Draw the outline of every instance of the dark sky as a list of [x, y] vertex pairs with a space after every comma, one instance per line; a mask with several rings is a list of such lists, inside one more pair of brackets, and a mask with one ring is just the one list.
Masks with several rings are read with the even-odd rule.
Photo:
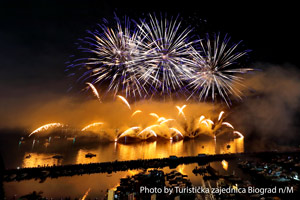
[[[290, 130], [299, 133], [299, 113], [295, 114], [294, 110], [299, 110], [299, 71], [300, 67], [299, 56], [299, 27], [298, 4], [285, 4], [281, 3], [264, 5], [251, 2], [246, 4], [244, 0], [239, 4], [217, 3], [213, 1], [163, 1], [142, 1], [134, 2], [114, 0], [105, 1], [87, 0], [51, 0], [17, 1], [0, 2], [0, 121], [5, 128], [10, 121], [14, 127], [17, 119], [21, 119], [26, 127], [37, 126], [43, 119], [38, 111], [34, 112], [37, 108], [48, 108], [47, 104], [56, 105], [57, 97], [72, 98], [74, 93], [68, 94], [67, 90], [72, 83], [64, 71], [67, 66], [66, 62], [70, 60], [69, 56], [76, 52], [76, 43], [78, 39], [87, 36], [86, 30], [94, 30], [103, 18], [113, 22], [114, 11], [120, 17], [125, 15], [136, 20], [143, 18], [149, 13], [165, 13], [169, 16], [175, 16], [179, 15], [184, 19], [183, 24], [195, 27], [194, 33], [203, 35], [207, 32], [219, 32], [223, 34], [228, 33], [235, 42], [242, 40], [245, 48], [251, 50], [247, 64], [251, 68], [262, 66], [262, 70], [268, 75], [260, 84], [267, 90], [261, 89], [266, 92], [267, 97], [260, 99], [253, 98], [243, 99], [245, 103], [234, 110], [246, 111], [247, 115], [237, 113], [235, 116], [244, 120], [239, 127], [250, 127], [243, 122], [249, 122], [254, 128], [249, 130], [257, 130], [268, 133], [265, 129], [259, 129], [261, 122], [275, 122], [263, 127], [274, 127], [268, 132], [273, 136], [274, 132], [286, 133]], [[53, 116], [60, 115], [62, 109], [55, 108]], [[254, 118], [259, 120], [258, 126], [252, 124]], [[286, 67], [285, 63], [296, 66], [296, 70], [292, 67]], [[297, 124], [297, 129], [290, 128], [290, 124]], [[258, 62], [269, 63], [273, 65], [262, 64], [254, 65]], [[281, 65], [280, 69], [267, 66]], [[261, 111], [261, 115], [257, 115], [257, 111]], [[287, 127], [283, 132], [281, 127]], [[265, 113], [270, 114], [264, 118]], [[274, 117], [270, 121], [269, 116]], [[83, 95], [88, 99], [88, 95]], [[26, 115], [31, 114], [31, 118]]]
[[250, 3], [228, 4], [209, 3], [205, 1], [141, 1], [137, 2], [121, 1], [98, 1], [92, 0], [80, 1], [76, 0], [70, 1], [54, 0], [56, 1], [35, 0], [37, 1], [12, 1], [2, 2], [0, 8], [0, 59], [1, 63], [0, 70], [0, 88], [9, 96], [15, 90], [19, 91], [18, 95], [22, 94], [22, 88], [31, 88], [24, 91], [24, 95], [29, 91], [36, 91], [42, 88], [52, 91], [65, 93], [69, 85], [64, 72], [69, 55], [74, 53], [77, 39], [86, 36], [86, 30], [95, 28], [104, 16], [107, 20], [113, 20], [113, 13], [117, 12], [118, 16], [126, 15], [137, 20], [149, 12], [166, 13], [170, 16], [180, 14], [186, 24], [198, 27], [196, 30], [228, 33], [234, 41], [242, 40], [247, 49], [251, 49], [249, 64], [261, 61], [277, 64], [289, 63], [299, 66], [297, 46], [299, 33], [295, 30], [299, 27], [297, 6], [289, 4], [275, 4], [266, 5]]

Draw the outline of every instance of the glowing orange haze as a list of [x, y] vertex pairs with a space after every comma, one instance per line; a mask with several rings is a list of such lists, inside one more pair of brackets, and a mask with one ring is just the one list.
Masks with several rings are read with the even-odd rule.
[[[7, 116], [7, 120], [3, 120], [0, 125], [3, 127], [13, 128], [18, 127], [25, 127], [32, 131], [45, 124], [50, 123], [57, 122], [81, 129], [89, 124], [96, 122], [103, 122], [113, 128], [119, 128], [123, 126], [127, 126], [130, 127], [139, 124], [145, 127], [150, 125], [157, 120], [148, 114], [155, 113], [161, 117], [165, 117], [167, 119], [176, 117], [181, 118], [181, 115], [178, 116], [178, 111], [175, 106], [187, 104], [187, 107], [184, 108], [184, 112], [187, 118], [192, 118], [204, 115], [208, 118], [215, 118], [222, 109], [216, 105], [196, 102], [188, 104], [184, 101], [169, 102], [147, 101], [142, 101], [134, 103], [131, 103], [132, 110], [129, 110], [123, 101], [117, 99], [111, 102], [106, 102], [100, 103], [96, 98], [91, 100], [82, 101], [69, 97], [58, 97], [57, 99], [48, 102], [38, 100], [25, 103], [14, 112], [16, 114]], [[137, 110], [141, 110], [141, 113], [136, 113], [133, 118], [131, 115]]]
[[[66, 105], [62, 108], [58, 107], [57, 103], [54, 108], [48, 105], [49, 110], [42, 110], [39, 112], [42, 117], [47, 117], [47, 121], [51, 119], [57, 121], [67, 124], [82, 131], [93, 131], [89, 129], [101, 126], [101, 132], [111, 135], [113, 140], [117, 140], [122, 137], [127, 136], [136, 137], [140, 139], [147, 139], [150, 137], [163, 137], [171, 140], [175, 137], [181, 139], [184, 137], [194, 138], [201, 134], [205, 134], [214, 137], [229, 132], [235, 133], [232, 125], [228, 122], [223, 122], [225, 115], [224, 111], [219, 112], [216, 107], [209, 104], [199, 103], [183, 104], [183, 102], [177, 101], [162, 102], [150, 101], [139, 102], [130, 105], [124, 97], [118, 96], [122, 101], [115, 101], [108, 103], [95, 103], [93, 100], [78, 104], [78, 109], [69, 109], [70, 104]], [[55, 126], [49, 126], [55, 123], [50, 123], [34, 129], [29, 136], [35, 133], [42, 132]], [[54, 110], [60, 110], [59, 115], [54, 115], [50, 113]], [[237, 134], [242, 137], [242, 134]], [[135, 111], [130, 108], [133, 107]]]

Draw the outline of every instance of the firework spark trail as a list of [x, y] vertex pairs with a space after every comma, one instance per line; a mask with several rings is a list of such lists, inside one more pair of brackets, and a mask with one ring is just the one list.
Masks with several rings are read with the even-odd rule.
[[149, 132], [155, 136], [156, 137], [157, 137], [157, 133], [156, 135], [155, 131], [151, 130]]
[[38, 128], [32, 132], [30, 133], [28, 137], [30, 137], [32, 134], [37, 133], [43, 131], [45, 131], [51, 128], [63, 127], [64, 125], [60, 123], [48, 123], [50, 124], [46, 124]]
[[173, 121], [175, 120], [173, 119], [166, 119], [162, 121], [161, 120], [160, 125], [162, 125], [168, 122]]
[[86, 84], [90, 85], [89, 86], [92, 90], [94, 95], [96, 96], [100, 103], [101, 103], [100, 95], [99, 94], [97, 90], [94, 86], [94, 85], [88, 82]]
[[211, 130], [211, 135], [212, 133], [215, 139], [217, 135], [218, 136], [219, 136], [225, 133], [226, 133], [224, 129], [221, 127], [225, 126], [228, 127], [232, 129], [234, 129], [234, 127], [228, 122], [223, 122], [224, 118], [225, 111], [221, 111], [218, 116], [218, 118], [216, 122], [211, 121], [213, 120], [207, 119], [203, 121], [207, 121], [210, 124], [215, 126], [210, 126]]
[[183, 137], [184, 137], [182, 133], [177, 129], [172, 127], [173, 128], [169, 128], [169, 130], [176, 132], [176, 134], [178, 134], [182, 136]]
[[96, 122], [91, 124], [90, 124], [84, 127], [81, 131], [85, 131], [90, 128], [93, 127], [103, 125], [103, 122]]
[[220, 121], [224, 113], [224, 111], [221, 111], [218, 117], [218, 121]]
[[165, 117], [161, 117], [156, 121], [159, 123], [166, 120], [166, 118]]
[[131, 107], [127, 100], [122, 96], [121, 95], [117, 95], [117, 97], [121, 99], [127, 106], [131, 111]]
[[144, 132], [149, 131], [153, 128], [156, 127], [160, 126], [158, 125], [154, 124], [156, 125], [152, 125], [147, 127], [140, 132], [137, 136], [142, 135]]
[[208, 119], [204, 120], [207, 121], [209, 124], [214, 125], [214, 122], [212, 120]]
[[205, 124], [209, 129], [210, 127], [207, 121], [205, 120], [201, 122], [201, 123]]
[[[188, 27], [180, 32], [181, 22], [176, 18], [173, 22], [172, 18], [170, 21], [162, 18], [159, 20], [154, 16], [149, 15], [150, 17], [149, 23], [141, 19], [141, 24], [137, 24], [140, 31], [143, 36], [143, 42], [145, 45], [141, 47], [144, 57], [143, 63], [144, 63], [146, 71], [141, 78], [147, 82], [151, 82], [151, 85], [154, 86], [157, 91], [164, 93], [169, 93], [183, 87], [182, 79], [182, 76], [186, 77], [191, 77], [191, 67], [188, 67], [193, 63], [189, 57], [192, 49], [191, 44], [194, 42], [186, 42], [191, 31]], [[149, 79], [152, 75], [155, 79], [149, 80]]]
[[186, 105], [181, 106], [183, 107], [177, 106], [175, 107], [177, 108], [179, 112], [178, 115], [182, 114], [183, 115], [184, 115], [183, 110], [186, 106]]
[[159, 116], [155, 113], [150, 113], [149, 115], [154, 117], [158, 119], [159, 119]]
[[[213, 137], [220, 136], [221, 134], [228, 133], [234, 131], [233, 133], [243, 137], [243, 135], [239, 132], [234, 130], [233, 125], [228, 122], [223, 122], [224, 116], [224, 111], [221, 111], [217, 119], [214, 121], [202, 115], [198, 118], [198, 116], [190, 120], [182, 120], [178, 121], [170, 118], [168, 120], [164, 117], [160, 117], [155, 113], [151, 113], [149, 114], [157, 119], [155, 123], [145, 128], [137, 126], [131, 127], [124, 131], [118, 136], [115, 139], [116, 142], [120, 138], [129, 135], [137, 138], [142, 135], [140, 139], [144, 139], [149, 136], [148, 132], [156, 137], [159, 135], [165, 138], [168, 137], [161, 132], [154, 132], [153, 128], [157, 127], [157, 130], [164, 131], [165, 134], [166, 128], [170, 131], [168, 132], [173, 131], [182, 136], [183, 137], [179, 139], [181, 139], [185, 137], [194, 138], [202, 134], [206, 134]], [[58, 123], [51, 123], [42, 126], [32, 132], [29, 137], [33, 134], [38, 132], [47, 130], [51, 128], [63, 126], [62, 124]], [[103, 122], [95, 122], [88, 125], [81, 129], [81, 131], [85, 131], [90, 128], [98, 126], [103, 125]], [[130, 115], [133, 116], [137, 113], [143, 112], [141, 110], [137, 110]], [[178, 106], [179, 113], [183, 112], [184, 106], [180, 107]], [[175, 123], [167, 123], [175, 120]], [[184, 122], [182, 123], [176, 123], [178, 122]], [[184, 130], [182, 132], [178, 130]]]
[[235, 128], [229, 123], [227, 122], [222, 122], [222, 125], [224, 125], [233, 129]]
[[127, 135], [128, 134], [133, 130], [138, 130], [141, 128], [139, 127], [132, 127], [128, 129], [121, 134], [120, 134], [118, 138], [120, 138]]
[[214, 102], [217, 92], [229, 107], [230, 103], [230, 95], [236, 97], [241, 98], [241, 92], [234, 86], [234, 82], [235, 83], [242, 86], [242, 78], [235, 74], [242, 74], [252, 70], [254, 70], [249, 68], [238, 68], [236, 69], [232, 67], [235, 64], [236, 60], [245, 55], [248, 51], [236, 52], [239, 43], [232, 46], [228, 47], [229, 39], [226, 35], [221, 43], [219, 34], [213, 41], [208, 36], [205, 43], [200, 39], [200, 51], [195, 50], [191, 55], [194, 57], [195, 65], [195, 72], [192, 78], [189, 83], [189, 85], [192, 89], [192, 93], [188, 99], [192, 97], [195, 93], [199, 93], [198, 95], [200, 100], [206, 100], [211, 92], [211, 97]]
[[241, 137], [239, 138], [244, 138], [244, 137], [241, 133], [237, 131], [233, 131], [233, 133], [239, 135]]
[[186, 121], [185, 113], [184, 115], [183, 109], [187, 106], [185, 105], [181, 106], [183, 107], [177, 106], [176, 107], [178, 110], [178, 115], [182, 115]]
[[79, 200], [85, 200], [91, 189], [90, 187], [85, 193], [84, 196]]
[[206, 117], [202, 115], [199, 119], [199, 123], [201, 123], [205, 118]]
[[141, 113], [143, 111], [139, 110], [137, 110], [130, 116], [132, 117], [136, 115], [137, 113]]

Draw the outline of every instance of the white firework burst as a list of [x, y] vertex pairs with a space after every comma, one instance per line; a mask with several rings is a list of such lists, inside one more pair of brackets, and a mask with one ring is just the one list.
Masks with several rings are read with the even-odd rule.
[[143, 52], [139, 55], [142, 55], [143, 65], [144, 66], [142, 79], [146, 82], [150, 82], [155, 91], [163, 93], [170, 93], [182, 88], [183, 84], [183, 79], [191, 76], [191, 70], [190, 66], [193, 64], [190, 58], [190, 54], [192, 49], [191, 45], [194, 41], [188, 41], [191, 29], [187, 28], [180, 31], [181, 22], [177, 18], [174, 20], [169, 20], [166, 18], [162, 18], [159, 20], [151, 15], [149, 22], [141, 20], [141, 24], [137, 24], [143, 37], [142, 40], [143, 44], [141, 49]]
[[220, 36], [216, 35], [212, 41], [208, 36], [206, 41], [200, 40], [200, 47], [198, 51], [194, 49], [193, 58], [195, 63], [194, 68], [194, 73], [188, 87], [192, 88], [192, 92], [189, 98], [193, 96], [198, 95], [200, 100], [206, 100], [209, 96], [214, 101], [219, 94], [223, 100], [224, 100], [229, 107], [230, 103], [230, 96], [241, 98], [241, 93], [237, 87], [234, 84], [242, 85], [243, 78], [236, 74], [243, 74], [254, 69], [249, 68], [235, 68], [236, 60], [243, 56], [247, 54], [248, 51], [237, 52], [237, 48], [239, 44], [235, 44], [230, 47], [228, 43], [230, 39], [226, 35], [223, 40], [224, 41], [220, 41]]
[[125, 20], [125, 26], [123, 27], [117, 17], [117, 25], [115, 29], [102, 25], [99, 26], [101, 31], [89, 32], [93, 37], [86, 37], [83, 43], [89, 46], [79, 48], [84, 52], [89, 52], [89, 58], [79, 60], [84, 62], [82, 64], [86, 70], [80, 78], [81, 79], [92, 79], [92, 84], [100, 84], [106, 86], [107, 92], [113, 92], [115, 96], [120, 92], [125, 94], [126, 96], [141, 96], [146, 95], [147, 91], [145, 87], [145, 83], [140, 79], [141, 73], [140, 75], [139, 52], [139, 47], [141, 43], [139, 40], [139, 32], [130, 31], [130, 23], [128, 19]]
[[239, 58], [244, 56], [248, 51], [237, 52], [239, 44], [229, 45], [229, 39], [226, 35], [222, 40], [219, 35], [211, 39], [195, 41], [190, 37], [192, 29], [189, 27], [184, 28], [179, 18], [156, 17], [149, 14], [149, 18], [134, 24], [134, 28], [131, 30], [129, 18], [125, 18], [124, 25], [116, 16], [116, 25], [113, 29], [105, 25], [99, 25], [100, 29], [93, 32], [90, 31], [91, 36], [83, 39], [82, 44], [79, 48], [81, 51], [87, 53], [87, 57], [75, 60], [70, 66], [72, 68], [79, 68], [81, 74], [79, 80], [86, 82], [114, 94], [114, 96], [121, 95], [126, 97], [143, 98], [157, 94], [160, 96], [176, 94], [180, 92], [191, 94], [188, 99], [196, 96], [201, 100], [209, 99], [213, 100], [222, 98], [229, 107], [231, 97], [241, 98], [242, 95], [236, 84], [242, 85], [243, 78], [238, 75], [253, 70], [248, 68], [238, 68], [236, 62]]

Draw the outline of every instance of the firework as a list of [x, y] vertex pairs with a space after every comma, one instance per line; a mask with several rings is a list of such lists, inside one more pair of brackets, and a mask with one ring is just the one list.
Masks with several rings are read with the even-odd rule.
[[91, 189], [90, 187], [85, 193], [84, 196], [79, 200], [85, 200]]
[[153, 125], [147, 127], [141, 131], [138, 135], [138, 136], [143, 134], [143, 133], [151, 130], [152, 128], [157, 127], [160, 125], [155, 125], [157, 124]]
[[127, 100], [122, 96], [118, 95], [116, 96], [121, 99], [126, 105], [131, 111], [131, 107]]
[[224, 113], [224, 111], [222, 111], [219, 113], [218, 120], [219, 121], [220, 121]]
[[178, 115], [182, 114], [185, 118], [185, 116], [183, 110], [186, 106], [186, 105], [181, 106], [183, 107], [177, 106], [176, 107], [178, 110]]
[[154, 117], [158, 119], [159, 119], [159, 116], [155, 113], [150, 113], [149, 115]]
[[224, 118], [225, 111], [221, 111], [218, 116], [218, 119], [213, 122], [213, 121], [209, 119], [208, 119], [203, 120], [208, 122], [207, 123], [211, 125], [207, 126], [211, 129], [211, 132], [214, 138], [216, 138], [216, 136], [218, 136], [226, 132], [226, 129], [223, 129], [223, 125], [231, 128], [234, 129], [232, 125], [231, 124], [227, 122], [223, 122]]
[[91, 124], [90, 124], [84, 127], [81, 131], [85, 131], [90, 128], [93, 127], [103, 125], [103, 122], [96, 122]]
[[208, 124], [207, 120], [202, 121], [201, 123], [205, 124], [208, 128], [210, 128], [209, 123]]
[[229, 123], [227, 122], [222, 122], [222, 125], [224, 125], [233, 129], [235, 128]]
[[150, 19], [147, 23], [145, 20], [141, 20], [141, 24], [137, 24], [143, 37], [143, 44], [141, 49], [141, 53], [143, 62], [143, 74], [141, 77], [145, 82], [149, 82], [155, 91], [159, 91], [163, 94], [172, 92], [182, 88], [183, 85], [182, 78], [191, 76], [191, 68], [192, 62], [190, 58], [191, 48], [192, 50], [191, 44], [194, 42], [188, 42], [188, 36], [192, 29], [187, 28], [180, 31], [181, 22], [177, 18], [174, 20], [169, 20], [161, 18], [160, 20], [150, 14]]
[[235, 128], [228, 122], [223, 122], [225, 112], [223, 111], [221, 111], [218, 116], [218, 118], [214, 121], [208, 118], [207, 118], [203, 115], [199, 118], [198, 122], [194, 128], [193, 126], [191, 132], [193, 133], [189, 135], [188, 136], [193, 138], [203, 133], [215, 138], [215, 137], [220, 135], [224, 133], [226, 133], [226, 129], [223, 128], [223, 126], [226, 126], [233, 129]]
[[199, 123], [201, 123], [205, 118], [206, 117], [202, 115], [199, 119]]
[[157, 137], [157, 133], [156, 135], [155, 131], [151, 130], [149, 132], [156, 137]]
[[158, 137], [157, 133], [153, 130], [149, 129], [147, 129], [147, 132], [145, 131], [142, 133], [150, 133], [148, 134], [141, 135], [143, 134], [139, 135], [141, 134], [136, 135], [141, 137], [138, 138], [144, 140], [145, 140], [151, 137], [151, 135], [152, 135], [157, 138]]
[[141, 128], [139, 127], [132, 127], [128, 129], [121, 134], [120, 134], [118, 138], [124, 137], [125, 136], [129, 134], [134, 130], [138, 130]]
[[159, 117], [157, 121], [159, 123], [165, 121], [167, 119], [164, 117]]
[[[152, 97], [157, 94], [162, 95], [171, 95], [178, 92], [190, 95], [187, 99], [212, 100], [222, 99], [230, 107], [232, 97], [242, 98], [242, 93], [237, 89], [242, 83], [243, 79], [240, 75], [252, 70], [248, 68], [238, 68], [237, 62], [240, 58], [246, 55], [247, 51], [238, 52], [239, 44], [229, 45], [229, 39], [226, 35], [223, 39], [218, 35], [213, 38], [207, 38], [198, 42], [191, 40], [191, 27], [183, 27], [179, 18], [169, 18], [149, 15], [149, 18], [135, 23], [133, 30], [127, 17], [123, 23], [116, 17], [116, 24], [113, 26], [99, 25], [99, 29], [93, 32], [89, 31], [90, 36], [83, 39], [79, 49], [88, 54], [86, 58], [78, 59], [70, 67], [78, 68], [83, 72], [79, 79], [87, 84], [97, 98], [102, 102], [96, 87], [100, 87], [118, 98], [131, 110], [129, 100], [141, 98]], [[242, 136], [229, 122], [224, 122], [224, 111], [220, 112], [218, 117], [210, 119], [203, 116], [190, 119], [189, 116], [185, 116], [184, 109], [187, 105], [177, 106], [178, 116], [173, 119], [167, 119], [154, 113], [149, 113], [157, 119], [153, 125], [143, 127], [139, 124], [124, 131], [117, 138], [131, 134], [135, 137], [141, 136], [145, 138], [150, 135], [168, 137], [170, 133], [193, 138], [203, 133], [215, 137], [229, 131]], [[136, 110], [130, 114], [132, 118], [143, 111]], [[168, 134], [161, 134], [166, 127]], [[94, 125], [89, 125], [81, 130], [83, 131]], [[174, 123], [167, 123], [174, 120]], [[155, 131], [151, 130], [156, 126]]]
[[32, 136], [31, 135], [39, 132], [48, 130], [52, 128], [63, 127], [64, 125], [60, 123], [48, 123], [50, 124], [46, 124], [38, 128], [32, 132], [30, 133], [28, 137]]
[[97, 90], [94, 86], [94, 85], [88, 82], [86, 84], [90, 85], [89, 86], [92, 90], [94, 94], [101, 103], [101, 101], [100, 96]]
[[166, 119], [162, 121], [161, 120], [160, 125], [161, 125], [171, 121], [174, 121], [174, 119]]
[[137, 113], [141, 113], [143, 111], [139, 110], [137, 110], [130, 116], [132, 117], [136, 115]]
[[[219, 114], [218, 118], [214, 123], [212, 120], [208, 119], [203, 120], [202, 122], [206, 122], [207, 126], [210, 130], [211, 136], [216, 137], [228, 132], [229, 131], [223, 128], [225, 126], [230, 128], [234, 130], [234, 129], [233, 125], [228, 122], [223, 122], [224, 118], [225, 111], [221, 111]], [[241, 134], [235, 133], [237, 134], [241, 136]], [[210, 124], [212, 125], [207, 125]]]
[[[117, 17], [115, 26], [99, 25], [99, 29], [93, 32], [89, 31], [90, 36], [83, 39], [79, 49], [83, 52], [88, 54], [86, 58], [77, 59], [69, 67], [79, 69], [83, 72], [78, 80], [91, 80], [90, 82], [97, 86], [105, 88], [107, 92], [111, 92], [115, 95], [124, 93], [126, 97], [143, 98], [157, 94], [163, 95], [167, 94], [171, 96], [173, 93], [182, 92], [190, 94], [187, 99], [198, 96], [199, 100], [205, 100], [210, 98], [214, 101], [219, 95], [229, 107], [230, 103], [230, 96], [241, 98], [242, 93], [238, 90], [237, 85], [242, 85], [243, 78], [237, 75], [253, 70], [248, 68], [237, 68], [235, 65], [237, 60], [248, 52], [246, 51], [237, 52], [239, 44], [229, 45], [229, 39], [226, 35], [222, 41], [219, 34], [212, 39], [208, 37], [200, 42], [190, 39], [192, 28], [188, 27], [183, 27], [179, 18], [173, 18], [159, 17], [149, 15], [148, 19], [139, 21], [134, 24], [134, 28], [131, 29], [130, 21], [126, 16], [123, 24]], [[95, 95], [96, 90], [91, 86]]]
[[241, 133], [237, 131], [233, 131], [233, 133], [239, 135], [241, 137], [239, 138], [244, 138], [244, 137]]
[[207, 121], [209, 124], [214, 125], [214, 122], [212, 120], [208, 119], [204, 120]]
[[181, 137], [185, 137], [183, 135], [178, 129], [174, 128], [169, 128], [170, 131], [174, 131], [175, 133], [180, 135]]
[[[130, 26], [130, 21], [127, 17], [123, 26], [119, 18], [115, 17], [116, 21], [116, 25], [112, 28], [104, 24], [99, 26], [99, 29], [94, 31], [87, 31], [91, 35], [82, 39], [79, 49], [84, 53], [88, 54], [87, 58], [83, 58], [75, 60], [73, 65], [68, 66], [72, 68], [78, 68], [83, 71], [83, 73], [78, 80], [85, 80], [90, 79], [94, 84], [98, 84], [106, 88], [107, 92], [111, 92], [116, 96], [118, 92], [125, 93], [125, 96], [138, 96], [142, 97], [147, 94], [147, 90], [145, 88], [146, 83], [141, 79], [140, 68], [141, 61], [140, 60], [139, 49], [141, 44], [139, 31], [131, 31]], [[150, 76], [148, 80], [152, 80]]]
[[234, 84], [242, 85], [242, 78], [235, 74], [242, 74], [252, 70], [253, 69], [247, 68], [234, 68], [234, 64], [236, 64], [236, 60], [245, 55], [248, 51], [236, 52], [236, 50], [239, 44], [236, 44], [232, 46], [228, 45], [230, 39], [226, 35], [221, 43], [219, 34], [212, 41], [208, 36], [206, 42], [200, 39], [200, 49], [198, 52], [196, 49], [192, 55], [194, 57], [195, 65], [195, 73], [190, 81], [189, 85], [192, 89], [192, 93], [189, 98], [190, 98], [196, 94], [198, 94], [200, 100], [206, 100], [210, 95], [213, 102], [215, 99], [218, 93], [228, 106], [230, 105], [230, 96], [241, 98], [241, 93]]
[[[208, 118], [201, 114], [200, 117], [188, 115], [190, 117], [184, 120], [178, 116], [176, 119], [159, 116], [155, 113], [148, 114], [155, 117], [154, 123], [150, 125], [145, 126], [140, 124], [137, 124], [120, 132], [119, 133], [119, 129], [114, 129], [115, 133], [111, 132], [111, 130], [107, 130], [103, 129], [102, 132], [112, 134], [112, 138], [116, 142], [123, 137], [129, 136], [138, 140], [144, 140], [150, 137], [169, 139], [173, 140], [175, 136], [179, 140], [187, 137], [190, 138], [195, 138], [202, 134], [204, 134], [214, 138], [226, 133], [232, 133], [237, 135], [243, 138], [242, 134], [234, 129], [233, 125], [228, 122], [224, 121], [225, 115], [224, 111], [221, 111], [217, 117], [212, 119]], [[51, 128], [60, 127], [64, 125], [57, 123], [51, 123], [42, 126], [32, 132], [29, 136], [35, 133], [47, 130]], [[81, 131], [87, 131], [92, 128], [100, 126], [104, 124], [103, 122], [95, 122], [88, 125], [81, 129]], [[185, 105], [181, 106], [176, 106], [179, 112], [174, 115], [184, 115], [183, 110], [187, 106]], [[143, 112], [140, 110], [136, 110], [129, 117], [130, 119], [138, 113]], [[148, 119], [148, 123], [153, 120]], [[49, 142], [51, 138], [50, 136]], [[131, 122], [135, 123], [134, 121]]]

